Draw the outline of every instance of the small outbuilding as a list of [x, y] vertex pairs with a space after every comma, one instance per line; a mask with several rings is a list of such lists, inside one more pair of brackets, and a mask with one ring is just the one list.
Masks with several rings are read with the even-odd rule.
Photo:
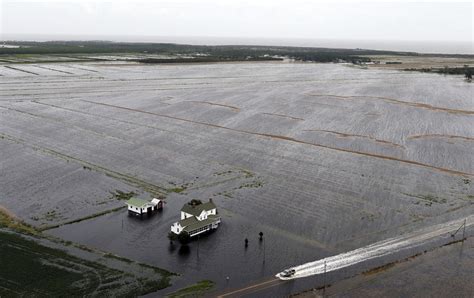
[[151, 214], [155, 211], [157, 211], [163, 208], [163, 201], [156, 198], [154, 198], [150, 201], [148, 201], [138, 198], [132, 197], [134, 198], [129, 199], [126, 203], [127, 204], [129, 213], [137, 214], [138, 215], [147, 214]]

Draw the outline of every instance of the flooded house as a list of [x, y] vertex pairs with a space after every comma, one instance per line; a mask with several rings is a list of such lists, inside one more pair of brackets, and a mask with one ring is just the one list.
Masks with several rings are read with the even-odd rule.
[[155, 211], [157, 211], [163, 208], [163, 201], [156, 198], [154, 198], [150, 201], [145, 200], [138, 198], [133, 197], [126, 202], [126, 204], [128, 207], [128, 212], [132, 214], [140, 215], [147, 214], [151, 214]]
[[221, 222], [221, 218], [217, 214], [217, 208], [211, 198], [208, 202], [204, 203], [198, 200], [194, 200], [184, 205], [181, 209], [181, 220], [174, 223], [171, 227], [171, 231], [177, 235], [184, 231], [188, 233], [192, 237], [205, 232], [217, 229]]

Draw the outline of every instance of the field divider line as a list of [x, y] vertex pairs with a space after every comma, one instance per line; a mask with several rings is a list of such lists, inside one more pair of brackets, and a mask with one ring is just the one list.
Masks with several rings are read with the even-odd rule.
[[26, 73], [35, 75], [40, 76], [38, 75], [40, 74], [36, 73], [29, 71], [14, 67], [10, 66], [6, 66], [6, 65], [3, 67], [10, 69]]
[[359, 155], [388, 160], [395, 161], [408, 164], [427, 168], [438, 171], [461, 176], [474, 176], [474, 174], [435, 166], [416, 161], [403, 159], [395, 157], [378, 154], [359, 151], [335, 147], [309, 142], [286, 136], [265, 133], [261, 133], [238, 129], [223, 126], [215, 124], [167, 115], [151, 112], [120, 106], [105, 103], [101, 103], [87, 100], [79, 100], [87, 103], [105, 106], [134, 112], [147, 114], [170, 119], [207, 126], [220, 129], [224, 129], [230, 131], [278, 140], [313, 146], [343, 152]]
[[60, 158], [67, 161], [73, 161], [84, 166], [113, 178], [117, 179], [125, 183], [135, 187], [141, 188], [146, 191], [158, 195], [164, 195], [169, 192], [167, 189], [137, 178], [97, 165], [80, 159], [60, 152], [52, 149], [29, 143], [23, 139], [19, 138], [0, 132], [0, 139], [5, 139], [21, 144], [25, 145], [31, 148], [36, 151], [40, 151], [49, 155]]
[[35, 67], [48, 70], [57, 72], [62, 73], [73, 75], [75, 74], [70, 72], [69, 72], [55, 69], [42, 66], [37, 65], [33, 65], [31, 66]]
[[451, 113], [454, 114], [461, 114], [470, 115], [474, 114], [474, 111], [468, 110], [463, 110], [441, 107], [433, 106], [425, 103], [413, 102], [397, 99], [385, 97], [365, 95], [345, 95], [323, 94], [316, 94], [308, 93], [305, 95], [316, 97], [327, 97], [336, 98], [342, 100], [350, 100], [354, 99], [365, 100], [367, 99], [372, 100], [381, 100], [387, 103], [393, 104], [402, 105], [434, 111]]
[[40, 227], [36, 229], [41, 232], [61, 227], [62, 226], [81, 222], [87, 220], [111, 213], [127, 208], [127, 206], [121, 206], [90, 215], [80, 218], [53, 225]]

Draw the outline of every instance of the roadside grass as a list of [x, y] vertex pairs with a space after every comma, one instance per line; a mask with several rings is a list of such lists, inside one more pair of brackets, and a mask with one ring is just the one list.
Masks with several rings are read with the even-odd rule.
[[8, 228], [14, 231], [30, 235], [36, 235], [40, 232], [37, 229], [32, 226], [25, 223], [17, 218], [13, 215], [9, 213], [6, 209], [0, 207], [0, 228]]
[[178, 290], [175, 292], [169, 294], [165, 297], [174, 298], [184, 298], [197, 297], [201, 297], [205, 296], [206, 292], [213, 288], [214, 284], [215, 283], [209, 280], [204, 280], [185, 288]]

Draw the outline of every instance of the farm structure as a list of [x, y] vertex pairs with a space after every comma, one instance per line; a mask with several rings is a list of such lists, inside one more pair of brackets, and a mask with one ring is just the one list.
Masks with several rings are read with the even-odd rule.
[[147, 214], [151, 214], [155, 211], [160, 210], [163, 208], [163, 201], [156, 198], [154, 198], [150, 201], [142, 200], [144, 199], [135, 198], [131, 198], [125, 203], [127, 204], [129, 213], [134, 214], [140, 215]]
[[183, 231], [187, 233], [192, 237], [205, 232], [217, 229], [221, 222], [221, 218], [217, 214], [217, 208], [211, 199], [206, 203], [202, 203], [196, 200], [192, 200], [191, 202], [184, 205], [181, 210], [181, 220], [174, 223], [171, 227], [171, 233], [179, 234]]

